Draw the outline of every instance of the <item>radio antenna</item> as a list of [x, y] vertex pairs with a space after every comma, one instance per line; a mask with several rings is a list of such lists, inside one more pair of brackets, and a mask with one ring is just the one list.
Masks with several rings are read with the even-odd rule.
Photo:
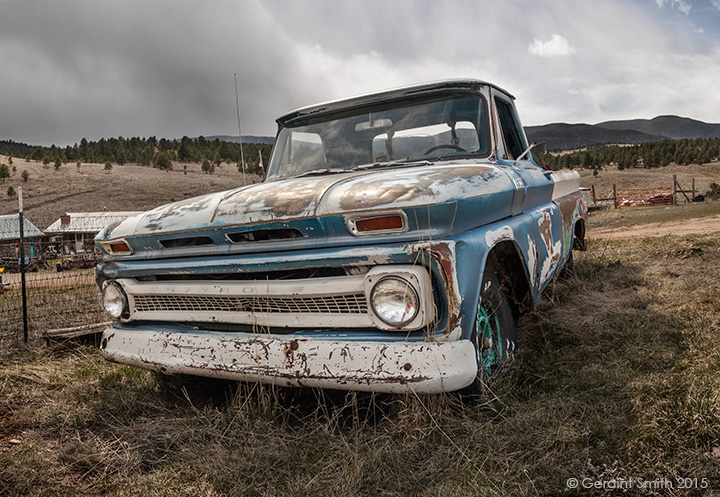
[[243, 180], [243, 186], [247, 185], [246, 184], [245, 171], [245, 165], [243, 151], [243, 143], [242, 138], [240, 117], [239, 106], [238, 92], [237, 87], [237, 76], [234, 72], [235, 91], [236, 101], [237, 117], [238, 127], [241, 159], [242, 170]]

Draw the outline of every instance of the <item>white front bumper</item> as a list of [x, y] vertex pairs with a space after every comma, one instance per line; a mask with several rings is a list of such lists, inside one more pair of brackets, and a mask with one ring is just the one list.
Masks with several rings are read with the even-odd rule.
[[170, 374], [179, 373], [235, 380], [256, 381], [284, 386], [303, 386], [398, 393], [409, 391], [432, 393], [455, 391], [469, 385], [476, 376], [477, 366], [474, 347], [468, 339], [442, 343], [408, 342], [332, 341], [305, 338], [273, 337], [235, 333], [201, 332], [197, 333], [111, 327], [104, 331], [100, 352], [107, 360]]

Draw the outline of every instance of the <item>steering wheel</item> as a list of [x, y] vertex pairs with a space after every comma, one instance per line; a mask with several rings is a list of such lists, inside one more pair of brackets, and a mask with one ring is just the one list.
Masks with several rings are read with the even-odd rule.
[[445, 148], [449, 148], [460, 152], [466, 152], [467, 154], [467, 150], [459, 146], [452, 144], [441, 144], [430, 148], [422, 155], [427, 155], [437, 150]]

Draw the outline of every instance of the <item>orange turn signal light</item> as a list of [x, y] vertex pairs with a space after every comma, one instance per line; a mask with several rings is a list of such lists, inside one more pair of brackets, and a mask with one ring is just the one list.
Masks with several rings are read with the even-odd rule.
[[132, 254], [132, 250], [128, 243], [122, 239], [118, 241], [114, 241], [103, 245], [110, 254]]
[[387, 216], [359, 219], [355, 221], [355, 225], [358, 232], [389, 231], [395, 231], [404, 229], [404, 218], [401, 216], [396, 214]]

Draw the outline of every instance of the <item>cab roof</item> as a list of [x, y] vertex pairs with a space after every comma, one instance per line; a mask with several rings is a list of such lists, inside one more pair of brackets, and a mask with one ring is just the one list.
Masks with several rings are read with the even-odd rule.
[[295, 110], [277, 119], [278, 125], [282, 127], [295, 120], [331, 112], [369, 105], [385, 100], [416, 96], [451, 90], [474, 90], [484, 87], [491, 87], [513, 99], [515, 98], [512, 94], [494, 84], [479, 80], [469, 79], [454, 79], [401, 87], [323, 103], [305, 107]]

